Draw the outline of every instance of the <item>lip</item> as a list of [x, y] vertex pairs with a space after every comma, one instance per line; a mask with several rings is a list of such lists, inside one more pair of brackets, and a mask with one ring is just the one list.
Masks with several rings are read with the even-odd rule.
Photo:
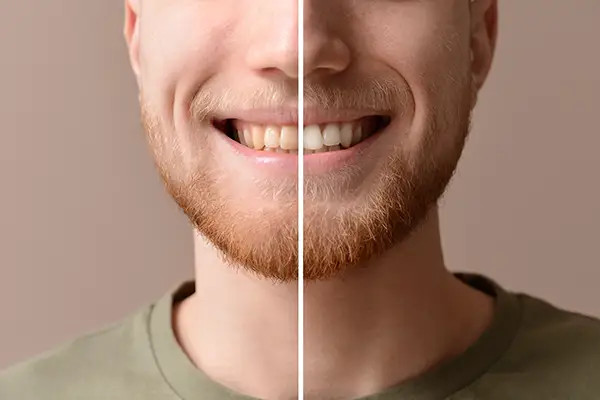
[[[212, 116], [212, 120], [228, 120], [233, 119], [255, 124], [260, 125], [298, 126], [298, 108], [281, 108], [279, 109], [261, 109], [239, 110], [221, 114], [216, 114]], [[338, 123], [354, 121], [369, 116], [392, 116], [390, 112], [379, 110], [363, 110], [341, 109], [326, 109], [315, 107], [305, 107], [303, 114], [303, 126], [326, 124], [327, 123]]]
[[357, 144], [349, 148], [330, 152], [308, 154], [304, 155], [304, 165], [305, 175], [316, 175], [325, 174], [330, 171], [343, 168], [357, 161], [363, 153], [365, 153], [389, 128], [391, 124], [389, 125]]
[[286, 153], [279, 153], [262, 151], [258, 151], [245, 146], [230, 138], [222, 132], [217, 129], [215, 129], [219, 137], [227, 143], [231, 147], [234, 152], [243, 157], [250, 163], [259, 168], [279, 175], [283, 172], [285, 174], [297, 174], [298, 170], [298, 155]]
[[[325, 174], [336, 169], [341, 169], [357, 161], [363, 153], [369, 149], [389, 128], [392, 124], [391, 122], [388, 126], [372, 135], [358, 144], [349, 148], [330, 152], [305, 154], [303, 158], [305, 174], [310, 175], [318, 175]], [[216, 130], [219, 137], [227, 143], [231, 147], [234, 152], [243, 157], [250, 163], [258, 168], [277, 175], [286, 174], [298, 174], [298, 154], [268, 152], [255, 150], [243, 145], [232, 139], [218, 130]]]

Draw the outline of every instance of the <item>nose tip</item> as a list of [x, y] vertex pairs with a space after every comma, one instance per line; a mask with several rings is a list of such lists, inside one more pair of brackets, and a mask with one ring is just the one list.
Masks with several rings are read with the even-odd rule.
[[297, 33], [288, 32], [283, 34], [288, 37], [282, 37], [275, 43], [266, 43], [259, 47], [255, 47], [248, 52], [247, 59], [247, 63], [249, 67], [263, 75], [283, 75], [292, 78], [297, 78], [298, 74], [298, 46]]
[[[287, 5], [277, 7], [277, 29], [273, 31], [273, 26], [271, 22], [258, 25], [256, 34], [247, 50], [246, 62], [250, 68], [260, 75], [276, 79], [297, 79], [299, 74], [299, 57], [303, 60], [303, 75], [307, 77], [337, 74], [347, 69], [351, 62], [351, 50], [342, 37], [334, 32], [339, 26], [340, 22], [333, 19], [337, 16], [332, 13], [317, 12], [310, 0], [304, 2], [304, 21], [299, 21], [297, 9], [292, 9]], [[299, 23], [303, 23], [302, 54], [299, 54]]]
[[303, 47], [304, 76], [320, 76], [337, 74], [347, 69], [351, 61], [351, 50], [339, 32], [344, 31], [345, 19], [340, 17], [339, 8], [328, 2], [332, 0], [304, 0], [304, 20], [302, 21], [304, 30]]
[[312, 32], [305, 34], [304, 51], [303, 57], [304, 67], [304, 76], [323, 75], [330, 75], [339, 73], [347, 69], [350, 63], [351, 57], [349, 48], [340, 38], [334, 37], [318, 32]]

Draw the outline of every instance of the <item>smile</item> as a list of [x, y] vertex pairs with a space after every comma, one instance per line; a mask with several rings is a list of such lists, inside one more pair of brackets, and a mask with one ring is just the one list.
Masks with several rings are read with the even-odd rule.
[[[305, 125], [303, 131], [303, 146], [305, 155], [329, 152], [334, 152], [352, 148], [367, 139], [386, 128], [390, 122], [390, 117], [375, 115], [349, 121], [333, 122]], [[268, 152], [294, 154], [298, 154], [298, 128], [293, 125], [260, 124], [236, 119], [226, 119], [213, 121], [214, 126], [232, 140], [257, 152]]]

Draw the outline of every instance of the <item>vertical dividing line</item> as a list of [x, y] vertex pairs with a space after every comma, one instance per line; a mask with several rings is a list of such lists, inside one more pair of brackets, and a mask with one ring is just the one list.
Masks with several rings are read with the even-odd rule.
[[304, 256], [303, 252], [304, 246], [304, 164], [303, 160], [304, 152], [303, 142], [304, 110], [304, 43], [304, 0], [298, 0], [298, 98], [298, 400], [304, 400]]

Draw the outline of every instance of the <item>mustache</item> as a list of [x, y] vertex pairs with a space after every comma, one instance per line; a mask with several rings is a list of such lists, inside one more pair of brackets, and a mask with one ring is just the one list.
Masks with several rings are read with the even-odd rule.
[[[308, 82], [303, 86], [304, 108], [313, 108], [346, 110], [350, 109], [395, 112], [405, 110], [412, 96], [409, 86], [383, 79], [365, 79], [361, 80], [346, 81], [346, 84], [326, 85]], [[298, 86], [287, 84], [271, 84], [263, 87], [246, 90], [239, 90], [231, 88], [216, 88], [208, 87], [200, 89], [190, 104], [189, 114], [193, 121], [205, 120], [211, 116], [225, 116], [236, 111], [258, 109], [299, 109], [298, 92]]]
[[314, 84], [307, 84], [304, 88], [304, 94], [305, 108], [315, 107], [326, 109], [348, 109], [367, 110], [391, 112], [400, 110], [406, 108], [407, 103], [411, 97], [410, 89], [405, 85], [399, 85], [394, 82], [382, 79], [368, 79], [370, 80], [355, 81], [350, 85], [346, 85], [326, 86]]

